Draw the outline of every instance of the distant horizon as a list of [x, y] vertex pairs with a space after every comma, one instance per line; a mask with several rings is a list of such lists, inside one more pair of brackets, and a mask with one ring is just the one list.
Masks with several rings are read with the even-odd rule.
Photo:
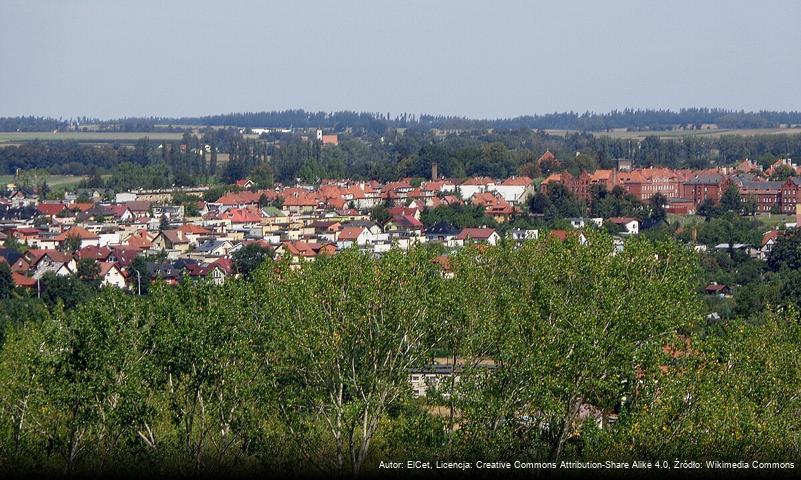
[[380, 115], [390, 114], [390, 118], [394, 119], [403, 114], [410, 115], [416, 118], [424, 116], [461, 119], [473, 121], [494, 121], [533, 117], [543, 117], [551, 115], [577, 115], [604, 116], [627, 111], [635, 112], [658, 112], [678, 114], [684, 111], [703, 110], [754, 115], [766, 113], [801, 114], [801, 109], [770, 109], [764, 108], [756, 110], [740, 109], [733, 109], [722, 107], [700, 106], [685, 106], [677, 108], [628, 107], [618, 108], [603, 111], [583, 110], [561, 110], [544, 112], [526, 113], [511, 116], [481, 117], [430, 112], [417, 112], [407, 111], [393, 112], [385, 110], [372, 110], [340, 109], [336, 110], [310, 109], [300, 107], [292, 108], [233, 111], [209, 113], [194, 115], [163, 115], [159, 114], [141, 115], [129, 115], [105, 117], [95, 117], [88, 115], [55, 116], [33, 113], [28, 113], [16, 115], [0, 115], [0, 118], [41, 118], [62, 121], [69, 121], [81, 118], [103, 122], [110, 122], [118, 120], [129, 120], [133, 119], [152, 120], [166, 119], [171, 120], [208, 118], [232, 115], [261, 114], [296, 111], [312, 114], [325, 114], [350, 113]]

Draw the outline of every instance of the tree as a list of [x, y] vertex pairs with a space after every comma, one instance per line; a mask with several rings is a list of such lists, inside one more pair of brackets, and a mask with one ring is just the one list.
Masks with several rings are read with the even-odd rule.
[[770, 176], [770, 180], [775, 181], [784, 181], [791, 177], [796, 176], [796, 172], [793, 168], [788, 165], [780, 165], [775, 167], [772, 174]]
[[268, 162], [262, 162], [255, 167], [250, 173], [250, 177], [259, 188], [271, 188], [274, 183], [274, 178], [272, 168]]
[[[352, 249], [332, 257], [319, 259], [301, 270], [290, 269], [288, 263], [279, 264], [278, 272], [268, 268], [256, 287], [274, 300], [275, 344], [274, 373], [282, 383], [278, 391], [284, 423], [296, 434], [291, 437], [308, 456], [308, 462], [325, 463], [327, 471], [357, 475], [368, 458], [384, 417], [408, 392], [408, 369], [424, 361], [435, 338], [430, 336], [430, 325], [440, 314], [437, 306], [442, 280], [429, 256], [420, 248], [405, 254], [396, 250], [389, 252], [379, 260]], [[316, 431], [326, 431], [327, 442], [321, 444], [317, 438], [307, 435]], [[329, 444], [334, 451], [330, 454], [324, 453]], [[299, 300], [315, 297], [313, 302]]]
[[801, 405], [798, 394], [801, 365], [799, 361], [799, 324], [796, 310], [780, 314], [769, 311], [764, 313], [759, 325], [737, 320], [715, 338], [705, 342], [701, 337], [688, 338], [685, 345], [675, 352], [672, 361], [661, 371], [643, 375], [639, 383], [644, 394], [634, 399], [620, 416], [619, 425], [607, 436], [598, 436], [597, 450], [589, 454], [601, 458], [617, 458], [620, 453], [655, 456], [659, 458], [718, 458], [724, 461], [751, 461], [766, 457], [776, 462], [797, 458], [800, 422], [797, 412]]
[[145, 258], [141, 256], [136, 256], [128, 267], [129, 277], [133, 291], [138, 294], [143, 295], [148, 294], [151, 279]]
[[784, 269], [797, 270], [801, 267], [801, 230], [797, 229], [793, 229], [778, 237], [766, 259], [766, 264], [772, 271], [777, 272]]
[[758, 207], [758, 202], [756, 196], [752, 194], [749, 194], [742, 203], [742, 215], [753, 216], [756, 214]]
[[[471, 457], [536, 454], [558, 460], [568, 448], [571, 459], [577, 454], [569, 440], [580, 430], [579, 411], [591, 404], [602, 412], [612, 412], [617, 404], [637, 397], [637, 372], [656, 372], [665, 359], [663, 347], [679, 340], [679, 334], [689, 328], [700, 307], [693, 292], [696, 272], [691, 253], [677, 243], [665, 242], [654, 244], [644, 239], [630, 239], [623, 252], [610, 256], [613, 246], [608, 235], [590, 232], [588, 245], [581, 245], [575, 239], [564, 242], [553, 239], [526, 244], [520, 249], [498, 248], [484, 252], [465, 252], [452, 261], [455, 277], [452, 281], [453, 311], [449, 324], [462, 325], [463, 349], [457, 355], [470, 360], [453, 394], [462, 413], [458, 432], [459, 442], [469, 442]], [[479, 360], [493, 358], [494, 368], [487, 368]], [[659, 305], [659, 312], [642, 310], [645, 305]], [[664, 291], [665, 280], [669, 278], [670, 292]], [[548, 378], [542, 382], [531, 382], [531, 378]]]
[[168, 217], [163, 213], [160, 218], [159, 223], [159, 231], [162, 231], [170, 229], [170, 223]]
[[70, 234], [72, 235], [68, 235], [62, 243], [62, 250], [66, 252], [73, 253], [80, 249], [82, 241], [79, 235], [75, 234]]
[[273, 258], [273, 251], [257, 243], [250, 243], [237, 251], [232, 255], [235, 271], [245, 278], [249, 278], [264, 262]]
[[667, 214], [664, 206], [667, 204], [667, 198], [660, 193], [655, 193], [649, 200], [649, 219], [652, 224], [658, 224], [664, 222], [667, 218]]
[[720, 201], [720, 207], [725, 211], [730, 211], [738, 213], [741, 212], [742, 206], [738, 187], [734, 184], [730, 184], [724, 191]]
[[87, 258], [86, 259], [82, 259], [78, 262], [76, 276], [85, 284], [93, 288], [99, 288], [101, 282], [100, 273], [100, 267], [95, 260]]
[[723, 212], [723, 210], [719, 204], [710, 198], [705, 198], [699, 205], [697, 211], [698, 214], [704, 217], [708, 220], [715, 217], [720, 216]]
[[58, 275], [52, 272], [48, 272], [40, 278], [41, 298], [48, 306], [53, 307], [60, 303], [67, 309], [73, 308], [91, 298], [93, 294], [93, 290], [74, 276], [70, 275]]
[[377, 205], [371, 209], [370, 213], [370, 217], [374, 222], [380, 226], [383, 226], [391, 217], [384, 205]]
[[10, 296], [15, 286], [11, 270], [7, 262], [3, 261], [4, 262], [0, 262], [0, 299], [8, 299]]

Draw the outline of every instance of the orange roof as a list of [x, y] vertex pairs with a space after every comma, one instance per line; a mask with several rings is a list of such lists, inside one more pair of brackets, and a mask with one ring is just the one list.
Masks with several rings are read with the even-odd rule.
[[343, 241], [354, 241], [364, 232], [365, 228], [363, 227], [346, 227], [342, 229], [339, 235], [338, 240]]
[[114, 262], [98, 262], [98, 266], [100, 267], [100, 277], [104, 277], [113, 269], [117, 269], [119, 272], [119, 269]]
[[94, 207], [94, 203], [77, 203], [77, 202], [69, 205], [70, 210], [71, 209], [76, 209], [82, 212], [85, 212], [89, 210]]
[[186, 234], [204, 235], [208, 235], [212, 233], [211, 231], [204, 227], [194, 224], [189, 223], [181, 226], [176, 229], [183, 232]]
[[36, 208], [41, 213], [45, 215], [51, 216], [55, 216], [66, 208], [65, 204], [58, 202], [60, 203], [39, 203]]
[[240, 192], [234, 192], [228, 193], [219, 198], [215, 203], [219, 203], [223, 205], [237, 205], [254, 204], [258, 203], [262, 193], [266, 193], [267, 192], [255, 192], [244, 191]]
[[460, 240], [470, 240], [468, 239], [484, 240], [488, 239], [495, 232], [495, 228], [464, 228], [455, 239]]
[[77, 226], [72, 226], [69, 230], [63, 232], [54, 238], [55, 240], [60, 242], [64, 241], [68, 238], [73, 237], [77, 237], [83, 240], [91, 240], [98, 239], [98, 236], [81, 227]]
[[233, 223], [257, 223], [261, 221], [261, 213], [257, 208], [250, 206], [243, 208], [234, 208], [228, 209], [218, 215], [218, 219], [222, 219], [229, 220]]
[[37, 280], [35, 278], [15, 272], [12, 272], [12, 276], [13, 282], [15, 286], [20, 287], [32, 288], [37, 284]]
[[766, 232], [763, 236], [761, 245], [764, 246], [770, 241], [772, 240], [775, 242], [778, 238], [780, 236], [780, 232], [777, 230], [773, 230]]
[[461, 185], [482, 185], [493, 184], [496, 182], [492, 178], [486, 177], [473, 177], [465, 180]]
[[146, 230], [142, 229], [135, 232], [127, 239], [126, 244], [130, 247], [136, 249], [145, 249], [149, 248], [152, 244], [152, 240], [150, 236]]
[[556, 182], [561, 182], [562, 178], [560, 173], [551, 173], [547, 178], [543, 180], [542, 184], [548, 184]]
[[503, 181], [501, 185], [506, 186], [527, 186], [532, 184], [532, 179], [527, 176], [521, 176], [519, 177], [511, 177]]
[[556, 159], [555, 155], [548, 150], [546, 150], [546, 152], [537, 160], [537, 164], [538, 163], [545, 161], [556, 160]]

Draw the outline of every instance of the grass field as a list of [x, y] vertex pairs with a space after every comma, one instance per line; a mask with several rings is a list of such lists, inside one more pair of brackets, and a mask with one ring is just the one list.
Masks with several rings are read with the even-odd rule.
[[[749, 217], [761, 223], [765, 230], [771, 229], [785, 224], [795, 222], [795, 215], [785, 215], [767, 214], [765, 215], [757, 215], [753, 217]], [[703, 217], [696, 215], [680, 215], [668, 214], [668, 222], [671, 224], [677, 222], [684, 227], [700, 223], [705, 221]]]
[[145, 137], [155, 141], [162, 140], [168, 141], [173, 140], [180, 140], [183, 134], [170, 132], [0, 132], [0, 144], [18, 144], [34, 140], [49, 141], [59, 141], [68, 140], [88, 143], [129, 142], [133, 142]]
[[[75, 186], [82, 180], [86, 178], [85, 176], [59, 175], [46, 175], [45, 180], [50, 187], [51, 188], [60, 187]], [[13, 175], [0, 175], [0, 184], [5, 185], [9, 183], [13, 183], [15, 178]]]
[[[766, 135], [801, 134], [801, 128], [796, 127], [792, 128], [744, 129], [719, 129], [697, 130], [674, 130], [652, 131], [626, 131], [622, 130], [604, 131], [598, 131], [588, 132], [595, 136], [606, 136], [616, 139], [643, 139], [649, 136], [657, 136], [662, 139], [678, 139], [686, 136], [703, 137], [718, 137], [724, 135], [736, 135], [745, 136]], [[555, 135], [564, 135], [568, 133], [575, 133], [575, 131], [567, 130], [546, 130], [547, 133]]]

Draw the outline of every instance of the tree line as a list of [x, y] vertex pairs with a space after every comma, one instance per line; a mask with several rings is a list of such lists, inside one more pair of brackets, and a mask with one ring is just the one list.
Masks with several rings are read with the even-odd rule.
[[[674, 242], [628, 241], [624, 252], [614, 255], [610, 236], [592, 233], [588, 245], [548, 238], [513, 247], [469, 248], [451, 257], [452, 279], [444, 277], [432, 251], [421, 247], [406, 253], [393, 251], [378, 259], [353, 249], [296, 268], [269, 260], [247, 280], [230, 280], [221, 286], [190, 282], [173, 287], [155, 285], [146, 300], [112, 289], [73, 309], [53, 308], [42, 320], [8, 328], [0, 356], [0, 464], [5, 471], [32, 471], [52, 474], [127, 473], [237, 474], [258, 472], [349, 475], [376, 472], [379, 460], [456, 460], [493, 458], [537, 461], [571, 459], [681, 458], [725, 460], [798, 458], [800, 330], [796, 311], [762, 312], [748, 322], [734, 321], [715, 333], [703, 330], [695, 286], [700, 267], [693, 252]], [[461, 371], [445, 375], [426, 398], [413, 397], [408, 375], [430, 364], [434, 357], [458, 358]]]
[[[592, 112], [566, 112], [493, 119], [473, 119], [465, 117], [424, 114], [369, 112], [342, 111], [334, 112], [309, 112], [299, 109], [278, 111], [233, 113], [198, 117], [159, 117], [129, 118], [105, 120], [84, 118], [81, 123], [97, 124], [106, 129], [111, 128], [121, 131], [152, 131], [158, 125], [188, 125], [233, 126], [245, 128], [324, 128], [337, 130], [354, 129], [380, 133], [388, 129], [421, 126], [429, 128], [470, 130], [475, 129], [564, 129], [584, 131], [602, 131], [611, 129], [654, 130], [670, 129], [677, 126], [699, 128], [706, 124], [714, 124], [722, 128], [774, 128], [784, 124], [801, 124], [801, 112], [791, 111], [766, 111], [750, 112], [717, 108], [683, 108], [677, 111], [662, 109], [637, 109], [627, 108], [604, 113]], [[0, 117], [0, 130], [46, 131], [66, 127], [69, 121], [44, 117]]]

